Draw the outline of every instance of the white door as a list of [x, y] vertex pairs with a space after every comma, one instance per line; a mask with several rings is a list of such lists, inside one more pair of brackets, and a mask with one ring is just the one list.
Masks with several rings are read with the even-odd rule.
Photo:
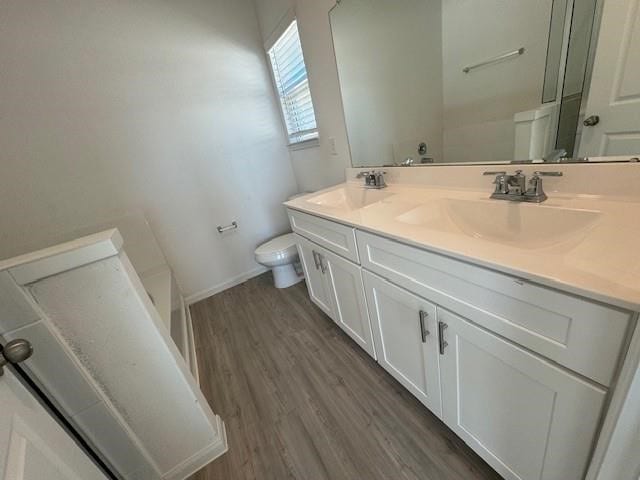
[[606, 0], [604, 5], [590, 89], [584, 117], [598, 116], [600, 121], [596, 125], [583, 127], [578, 156], [623, 155], [640, 153], [640, 0]]
[[322, 310], [329, 316], [333, 318], [333, 311], [328, 276], [325, 274], [326, 268], [320, 261], [320, 247], [319, 247], [301, 236], [296, 234], [299, 256], [304, 271], [307, 287], [311, 300]]
[[439, 358], [439, 347], [435, 306], [428, 302], [366, 271], [362, 271], [378, 362], [386, 370], [437, 416], [441, 417], [442, 408], [440, 387]]
[[0, 377], [0, 458], [0, 479], [9, 480], [106, 480], [107, 478], [93, 463], [74, 441], [49, 414], [38, 401], [21, 383], [9, 369], [5, 367], [4, 375]]
[[451, 428], [504, 478], [510, 480], [580, 480], [584, 478], [606, 391], [493, 334], [443, 309], [438, 308], [438, 320], [447, 326], [443, 338], [447, 343], [440, 361], [442, 384], [443, 418], [446, 424]]
[[335, 321], [355, 342], [375, 359], [376, 357], [362, 279], [361, 268], [357, 265], [343, 258], [324, 249], [320, 250], [320, 262], [324, 264], [325, 275], [329, 276], [334, 313], [333, 317]]

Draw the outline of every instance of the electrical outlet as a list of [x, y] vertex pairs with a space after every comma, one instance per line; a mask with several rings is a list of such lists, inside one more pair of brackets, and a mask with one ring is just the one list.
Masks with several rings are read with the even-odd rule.
[[329, 137], [328, 139], [330, 154], [336, 156], [337, 156], [337, 148], [336, 141], [335, 137]]

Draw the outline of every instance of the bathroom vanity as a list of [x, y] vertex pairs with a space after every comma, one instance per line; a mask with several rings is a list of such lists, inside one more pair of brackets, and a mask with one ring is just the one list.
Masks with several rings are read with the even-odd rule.
[[605, 175], [640, 175], [638, 164], [563, 166], [565, 178], [548, 181], [549, 200], [538, 205], [488, 199], [493, 187], [481, 171], [487, 167], [411, 169], [391, 168], [388, 189], [364, 189], [355, 169], [348, 170], [348, 183], [286, 202], [312, 300], [362, 348], [506, 479], [578, 480], [585, 477], [600, 438], [622, 400], [616, 398], [619, 374], [628, 352], [640, 309], [640, 263], [632, 248], [630, 218], [639, 218], [640, 203], [630, 184], [617, 189], [615, 197], [606, 191]]

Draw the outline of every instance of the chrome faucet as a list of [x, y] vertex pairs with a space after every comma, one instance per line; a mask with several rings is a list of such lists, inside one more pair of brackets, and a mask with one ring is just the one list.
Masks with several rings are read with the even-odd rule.
[[536, 171], [527, 183], [525, 175], [523, 175], [521, 170], [517, 170], [514, 174], [510, 175], [503, 171], [489, 171], [482, 173], [485, 175], [495, 175], [494, 184], [495, 188], [490, 198], [496, 199], [525, 202], [541, 203], [548, 198], [543, 189], [542, 176], [562, 176], [564, 173], [556, 171], [552, 172]]
[[567, 157], [568, 153], [564, 148], [559, 148], [561, 149], [556, 149], [549, 152], [544, 156], [543, 156], [542, 160], [546, 163], [560, 162]]
[[363, 178], [364, 176], [365, 182], [364, 188], [381, 189], [387, 187], [384, 177], [385, 171], [377, 171], [373, 170], [371, 171], [367, 171], [359, 172], [356, 176], [356, 178]]

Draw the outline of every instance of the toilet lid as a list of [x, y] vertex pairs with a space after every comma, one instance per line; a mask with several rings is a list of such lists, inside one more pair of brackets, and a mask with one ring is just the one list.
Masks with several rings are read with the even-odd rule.
[[256, 255], [267, 255], [279, 252], [296, 253], [296, 241], [293, 233], [289, 233], [275, 238], [258, 247], [255, 252]]

